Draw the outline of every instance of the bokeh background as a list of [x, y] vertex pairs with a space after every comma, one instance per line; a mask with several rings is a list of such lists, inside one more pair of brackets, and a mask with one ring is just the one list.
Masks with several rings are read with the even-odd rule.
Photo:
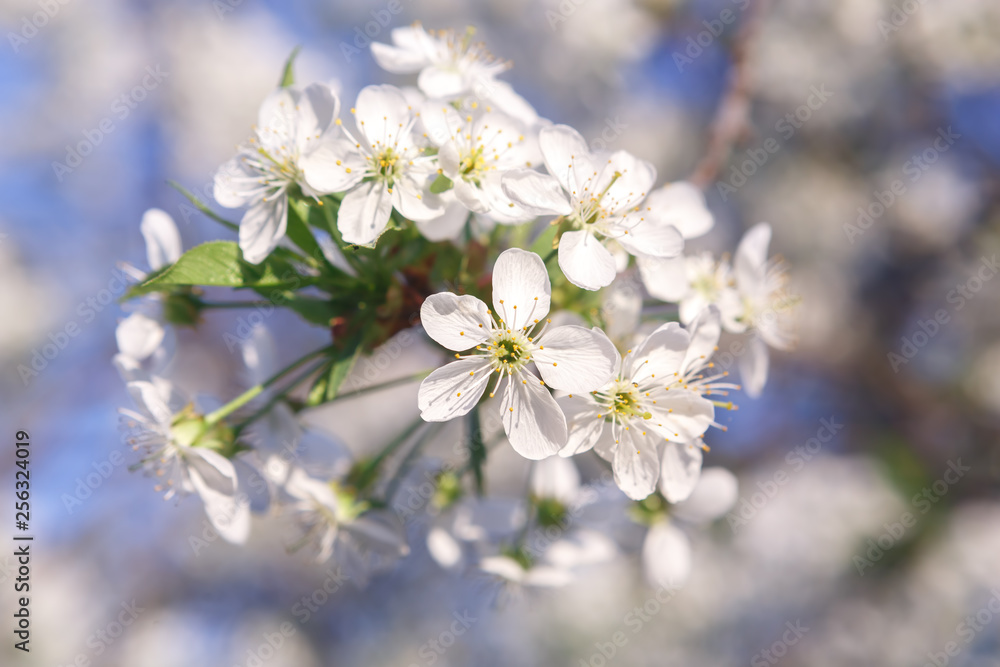
[[[506, 78], [547, 117], [657, 164], [661, 182], [688, 177], [707, 147], [710, 127], [732, 67], [737, 31], [759, 0], [400, 0], [394, 15], [385, 0], [4, 1], [0, 7], [0, 360], [0, 410], [7, 444], [17, 429], [30, 430], [33, 450], [33, 637], [30, 656], [13, 651], [7, 631], [0, 654], [3, 664], [180, 666], [261, 665], [747, 665], [1000, 666], [1000, 281], [989, 267], [1000, 247], [1000, 7], [995, 1], [776, 0], [763, 9], [759, 31], [747, 52], [750, 116], [731, 158], [706, 190], [718, 223], [709, 248], [729, 251], [752, 223], [768, 221], [802, 298], [798, 349], [773, 355], [773, 372], [764, 396], [725, 416], [729, 431], [711, 433], [709, 463], [728, 466], [739, 474], [745, 523], [721, 522], [694, 532], [695, 566], [690, 583], [636, 630], [624, 616], [652, 597], [631, 554], [566, 589], [500, 600], [488, 580], [444, 574], [418, 546], [403, 565], [359, 588], [347, 583], [304, 621], [294, 605], [323, 585], [328, 569], [286, 552], [282, 526], [259, 521], [246, 548], [215, 542], [196, 552], [189, 539], [204, 529], [196, 503], [167, 504], [113, 452], [124, 452], [115, 409], [129, 401], [113, 367], [118, 263], [145, 264], [139, 217], [153, 205], [175, 216], [186, 246], [226, 235], [166, 184], [172, 178], [205, 197], [214, 170], [244, 137], [291, 48], [302, 44], [298, 79], [335, 81], [348, 102], [368, 82], [404, 82], [377, 69], [360, 35], [368, 25], [378, 41], [417, 18], [430, 28], [475, 26], [492, 51], [515, 62]], [[238, 313], [212, 314], [199, 334], [182, 333], [184, 373], [202, 390], [230, 397], [239, 389], [240, 358], [223, 344], [222, 334], [239, 326]], [[386, 414], [416, 414], [415, 385], [315, 418], [358, 447], [386, 436]], [[324, 335], [276, 314], [268, 323], [288, 347], [310, 348]], [[817, 436], [824, 418], [844, 426], [800, 467], [785, 457]], [[12, 448], [1, 460], [5, 523], [11, 513]], [[34, 376], [19, 374], [48, 343], [66, 343]], [[0, 556], [3, 610], [12, 609], [12, 557]], [[95, 146], [70, 172], [54, 166], [87, 137]], [[453, 644], [446, 637], [455, 612], [476, 619]], [[759, 168], [742, 167], [771, 137], [779, 147]], [[618, 630], [628, 639], [609, 660], [600, 653]], [[294, 628], [277, 651], [265, 648], [284, 622]], [[114, 625], [126, 605], [137, 618], [120, 632]], [[401, 375], [422, 368], [404, 356], [397, 363]], [[941, 310], [948, 318], [936, 328], [926, 324]], [[428, 648], [433, 640], [450, 644], [443, 653]], [[916, 525], [896, 528], [908, 512]]]

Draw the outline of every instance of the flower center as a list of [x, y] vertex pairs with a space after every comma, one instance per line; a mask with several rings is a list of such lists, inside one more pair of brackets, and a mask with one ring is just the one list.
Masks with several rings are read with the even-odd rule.
[[604, 391], [594, 392], [594, 398], [606, 408], [597, 416], [608, 421], [627, 421], [633, 418], [650, 419], [653, 415], [642, 405], [640, 396], [643, 391], [630, 381], [620, 379], [615, 381]]
[[723, 286], [718, 279], [714, 271], [709, 272], [707, 271], [696, 276], [691, 284], [693, 290], [709, 303], [716, 303]]
[[531, 356], [534, 346], [521, 331], [499, 330], [494, 335], [490, 350], [493, 368], [509, 374], [517, 372], [531, 360]]
[[386, 182], [389, 187], [392, 187], [399, 174], [399, 163], [403, 156], [391, 147], [387, 147], [379, 153], [372, 155], [370, 162], [373, 174], [377, 180]]
[[460, 162], [459, 167], [459, 171], [464, 181], [473, 183], [478, 186], [482, 175], [487, 169], [483, 146], [480, 145], [470, 149], [464, 156]]
[[260, 164], [263, 170], [268, 172], [273, 179], [277, 181], [291, 181], [298, 180], [300, 175], [296, 163], [295, 157], [287, 147], [283, 146], [277, 152], [277, 156], [273, 155], [259, 145], [257, 151], [265, 159]]

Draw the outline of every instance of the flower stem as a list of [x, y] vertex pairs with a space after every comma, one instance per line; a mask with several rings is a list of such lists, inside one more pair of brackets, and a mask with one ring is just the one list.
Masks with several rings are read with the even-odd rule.
[[390, 388], [399, 385], [423, 379], [429, 375], [432, 371], [423, 371], [418, 373], [388, 381], [381, 384], [369, 386], [350, 392], [339, 394], [329, 401], [322, 404], [324, 405], [335, 402], [339, 400], [356, 397], [368, 393]]
[[225, 405], [206, 416], [206, 424], [212, 425], [220, 421], [236, 410], [242, 407], [261, 394], [264, 390], [317, 356], [326, 355], [334, 349], [333, 344], [317, 350], [313, 351], [293, 362], [262, 383], [251, 388]]
[[285, 399], [290, 392], [297, 387], [305, 380], [328, 364], [328, 360], [324, 359], [319, 363], [311, 367], [276, 394], [260, 409], [243, 421], [234, 427], [234, 432], [237, 437], [248, 425], [265, 415], [279, 402]]
[[558, 252], [558, 248], [553, 248], [545, 257], [543, 261], [546, 265], [556, 256]]

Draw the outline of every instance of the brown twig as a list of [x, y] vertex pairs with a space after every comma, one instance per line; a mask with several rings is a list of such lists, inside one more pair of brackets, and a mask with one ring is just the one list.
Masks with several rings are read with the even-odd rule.
[[733, 63], [730, 71], [726, 89], [723, 95], [712, 123], [707, 151], [694, 170], [689, 180], [703, 189], [713, 182], [727, 161], [734, 146], [746, 130], [750, 108], [750, 86], [749, 49], [759, 31], [760, 24], [770, 0], [754, 0], [746, 18], [735, 39], [732, 50]]

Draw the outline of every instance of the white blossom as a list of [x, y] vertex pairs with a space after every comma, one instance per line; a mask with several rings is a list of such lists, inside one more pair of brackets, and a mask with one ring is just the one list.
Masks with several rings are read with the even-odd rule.
[[513, 170], [503, 177], [503, 190], [516, 203], [538, 215], [558, 215], [568, 228], [558, 239], [559, 266], [569, 281], [583, 289], [596, 290], [611, 284], [620, 269], [612, 251], [622, 248], [630, 254], [669, 258], [678, 255], [683, 247], [683, 237], [674, 226], [661, 221], [652, 207], [639, 206], [656, 180], [656, 172], [653, 166], [621, 150], [609, 155], [591, 153], [585, 141], [576, 130], [564, 125], [556, 125], [540, 129], [539, 144], [548, 174], [526, 169]]
[[696, 459], [700, 470], [700, 455], [692, 452], [693, 444], [715, 421], [715, 402], [706, 396], [732, 386], [715, 382], [721, 375], [705, 376], [719, 335], [718, 314], [713, 311], [707, 314], [704, 325], [687, 331], [674, 321], [661, 326], [619, 360], [617, 377], [594, 393], [565, 396], [559, 399], [569, 423], [568, 443], [560, 455], [570, 456], [592, 449], [612, 464], [616, 482], [631, 499], [642, 499], [654, 491], [663, 465], [669, 466], [670, 477], [684, 479], [691, 459]]
[[[536, 254], [518, 249], [509, 249], [499, 256], [493, 272], [493, 312], [475, 296], [441, 293], [430, 296], [421, 307], [421, 320], [428, 335], [444, 347], [456, 351], [473, 350], [432, 373], [421, 384], [417, 402], [426, 421], [446, 421], [465, 414], [476, 407], [495, 372], [497, 379], [491, 398], [506, 379], [500, 403], [503, 426], [514, 449], [528, 459], [541, 459], [557, 453], [566, 443], [566, 420], [546, 386], [566, 391], [587, 392], [603, 386], [614, 373], [617, 351], [603, 332], [577, 326], [539, 327], [550, 308], [550, 285], [545, 266]], [[534, 362], [542, 380], [528, 369]]]
[[215, 176], [214, 195], [219, 204], [228, 208], [249, 207], [240, 222], [239, 243], [245, 260], [255, 264], [264, 260], [286, 235], [289, 190], [296, 187], [306, 196], [313, 197], [335, 191], [307, 181], [303, 172], [306, 157], [325, 141], [324, 135], [334, 124], [339, 112], [339, 100], [328, 85], [316, 83], [305, 88], [283, 87], [271, 93], [261, 105], [253, 137], [238, 149], [237, 155], [219, 169]]
[[137, 411], [121, 409], [126, 425], [133, 433], [130, 443], [134, 450], [141, 452], [140, 467], [157, 480], [156, 491], [164, 493], [165, 499], [196, 493], [203, 502], [210, 522], [223, 538], [234, 543], [243, 543], [249, 534], [250, 524], [249, 505], [239, 499], [237, 492], [237, 477], [233, 462], [210, 447], [216, 442], [201, 416], [195, 412], [193, 405], [177, 392], [170, 381], [157, 376], [147, 381], [128, 382], [127, 388], [137, 407]]
[[336, 135], [304, 159], [302, 166], [306, 182], [315, 190], [326, 192], [346, 192], [338, 212], [338, 227], [346, 243], [372, 246], [387, 227], [393, 207], [404, 217], [417, 222], [436, 219], [443, 212], [443, 202], [428, 189], [437, 174], [433, 156], [425, 155], [413, 132], [416, 116], [410, 103], [398, 88], [387, 85], [365, 87], [359, 94], [353, 112], [357, 125], [357, 138], [341, 124]]

